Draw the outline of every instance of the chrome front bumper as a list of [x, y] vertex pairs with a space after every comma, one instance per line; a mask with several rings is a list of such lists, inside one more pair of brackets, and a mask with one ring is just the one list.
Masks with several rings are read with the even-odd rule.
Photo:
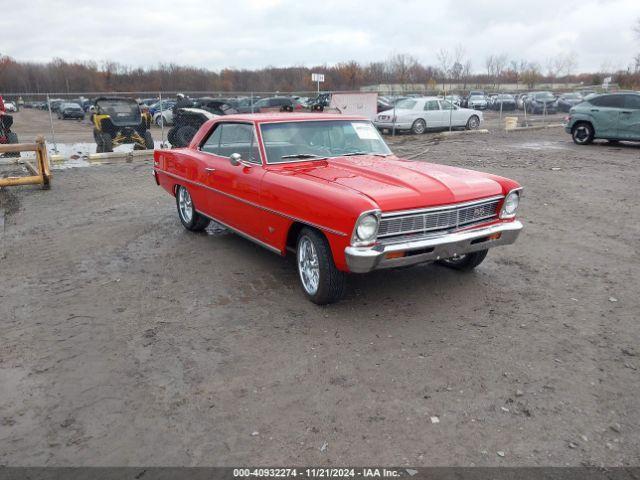
[[[490, 248], [514, 243], [523, 227], [522, 223], [518, 221], [510, 221], [496, 224], [486, 227], [478, 228], [436, 236], [396, 243], [379, 244], [369, 247], [356, 247], [350, 246], [345, 249], [346, 263], [352, 273], [364, 273], [378, 269], [400, 267], [435, 261]], [[389, 259], [389, 254], [398, 254], [404, 252], [404, 256]]]

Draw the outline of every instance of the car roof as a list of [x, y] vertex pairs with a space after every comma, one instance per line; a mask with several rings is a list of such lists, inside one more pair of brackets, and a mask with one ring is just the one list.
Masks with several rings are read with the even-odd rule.
[[368, 118], [361, 116], [344, 115], [340, 114], [324, 113], [299, 113], [275, 112], [273, 113], [234, 114], [219, 117], [219, 120], [230, 121], [240, 121], [262, 123], [280, 122], [291, 121], [327, 120], [368, 121]]

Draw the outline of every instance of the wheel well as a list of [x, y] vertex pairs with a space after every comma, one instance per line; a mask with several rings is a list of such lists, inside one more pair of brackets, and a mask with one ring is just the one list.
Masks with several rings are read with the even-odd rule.
[[325, 233], [320, 230], [316, 228], [300, 222], [293, 222], [289, 228], [287, 235], [286, 243], [286, 247], [287, 251], [295, 251], [297, 246], [297, 240], [301, 230], [305, 228], [313, 230], [319, 233], [326, 238]]
[[291, 251], [295, 251], [297, 239], [301, 230], [307, 226], [300, 222], [293, 222], [289, 228], [287, 235], [286, 244], [286, 249]]
[[586, 120], [577, 120], [572, 127], [572, 132], [578, 125], [582, 124], [586, 124], [590, 126], [594, 132], [595, 134], [595, 130], [592, 123], [590, 121]]

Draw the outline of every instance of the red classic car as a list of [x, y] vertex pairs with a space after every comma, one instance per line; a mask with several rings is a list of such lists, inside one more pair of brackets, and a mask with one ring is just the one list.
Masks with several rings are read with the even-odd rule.
[[468, 271], [480, 264], [491, 247], [514, 243], [523, 225], [515, 219], [522, 188], [517, 182], [498, 176], [452, 167], [399, 158], [392, 153], [370, 121], [360, 117], [326, 114], [290, 114], [233, 115], [216, 118], [204, 123], [188, 147], [154, 152], [154, 176], [158, 184], [175, 196], [179, 218], [187, 230], [202, 231], [212, 220], [281, 255], [295, 251], [302, 289], [314, 303], [325, 304], [340, 300], [345, 288], [346, 274], [436, 261], [457, 270]]

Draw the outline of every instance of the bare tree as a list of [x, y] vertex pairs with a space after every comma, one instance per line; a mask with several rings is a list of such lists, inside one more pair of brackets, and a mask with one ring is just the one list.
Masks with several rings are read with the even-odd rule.
[[485, 58], [485, 66], [487, 73], [487, 80], [495, 85], [495, 58], [493, 54], [491, 54]]
[[[498, 88], [499, 90], [501, 81], [508, 59], [507, 55], [503, 53], [499, 55], [494, 56], [494, 66], [495, 78], [498, 83]], [[495, 88], [495, 81], [494, 86]]]
[[528, 63], [524, 69], [521, 74], [522, 81], [526, 84], [529, 89], [533, 89], [540, 80], [541, 76], [539, 64], [535, 63]]
[[450, 76], [451, 58], [449, 51], [446, 49], [442, 48], [438, 51], [437, 56], [439, 66], [442, 72], [442, 79], [443, 91], [445, 88], [445, 80]]
[[468, 59], [464, 62], [462, 74], [463, 81], [464, 83], [463, 88], [465, 91], [467, 87], [467, 83], [471, 75], [472, 65], [471, 61], [472, 60]]
[[566, 53], [563, 68], [563, 73], [565, 77], [565, 83], [568, 83], [575, 70], [576, 70], [578, 65], [577, 54], [576, 52], [571, 52], [567, 54]]

